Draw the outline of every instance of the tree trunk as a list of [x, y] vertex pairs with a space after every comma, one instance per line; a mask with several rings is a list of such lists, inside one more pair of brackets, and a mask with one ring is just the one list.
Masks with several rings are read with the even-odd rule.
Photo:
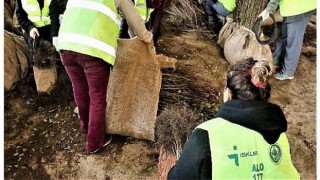
[[234, 22], [235, 22], [241, 26], [244, 26], [249, 29], [252, 30], [253, 26], [255, 23], [259, 14], [265, 9], [268, 3], [268, 0], [237, 0], [236, 6], [235, 10], [233, 14]]

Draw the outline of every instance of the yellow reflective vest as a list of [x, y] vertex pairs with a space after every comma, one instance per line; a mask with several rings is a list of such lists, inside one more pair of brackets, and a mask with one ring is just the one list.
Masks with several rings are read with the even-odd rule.
[[154, 9], [148, 8], [147, 7], [146, 0], [135, 0], [135, 6], [142, 18], [144, 22], [148, 22], [150, 18], [151, 14], [152, 13]]
[[57, 50], [68, 50], [100, 58], [113, 66], [115, 62], [117, 43], [117, 39], [119, 34], [120, 18], [113, 0], [69, 0], [66, 8], [61, 26], [59, 30], [58, 43]]
[[37, 0], [21, 0], [22, 6], [28, 15], [28, 17], [33, 24], [37, 27], [42, 27], [46, 25], [50, 25], [51, 23], [51, 21], [49, 15], [49, 6], [51, 2], [51, 0], [44, 0], [44, 6], [41, 12], [39, 4]]
[[208, 131], [212, 162], [212, 179], [251, 179], [255, 180], [268, 179], [300, 179], [300, 175], [292, 164], [288, 140], [284, 132], [281, 134], [277, 142], [273, 144], [268, 144], [260, 133], [236, 124], [232, 123], [221, 118], [215, 118], [199, 125], [198, 128]]
[[306, 12], [316, 9], [317, 5], [316, 0], [303, 0], [305, 1], [297, 0], [281, 0], [279, 4], [280, 8], [280, 12], [281, 16], [285, 17], [292, 16], [305, 13]]
[[219, 2], [223, 4], [223, 5], [228, 11], [232, 12], [236, 6], [236, 0], [219, 0]]

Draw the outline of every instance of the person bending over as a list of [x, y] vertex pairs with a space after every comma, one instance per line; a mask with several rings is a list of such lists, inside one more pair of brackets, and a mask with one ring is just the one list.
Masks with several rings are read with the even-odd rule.
[[72, 83], [74, 94], [74, 98], [78, 107], [80, 119], [80, 125], [82, 130], [88, 133], [87, 135], [86, 150], [90, 153], [96, 153], [108, 144], [105, 134], [106, 100], [106, 95], [110, 70], [114, 64], [116, 59], [117, 40], [119, 35], [120, 16], [118, 12], [119, 8], [127, 20], [129, 25], [143, 42], [148, 43], [152, 42], [152, 33], [145, 28], [142, 18], [130, 0], [100, 0], [102, 1], [90, 0], [83, 1], [77, 0], [69, 0], [63, 16], [63, 20], [59, 31], [57, 47], [61, 54], [62, 62]]

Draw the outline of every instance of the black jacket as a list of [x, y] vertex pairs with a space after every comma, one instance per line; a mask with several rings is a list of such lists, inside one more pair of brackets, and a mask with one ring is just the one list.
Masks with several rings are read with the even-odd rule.
[[[30, 32], [31, 29], [36, 27], [35, 26], [30, 20], [29, 21], [28, 15], [24, 9], [23, 9], [22, 5], [21, 0], [17, 0], [16, 3], [16, 13], [17, 19], [22, 29], [26, 31], [26, 32]], [[44, 4], [44, 0], [38, 0], [39, 5], [41, 9], [43, 8]]]
[[[253, 101], [231, 100], [225, 103], [217, 113], [215, 117], [220, 117], [231, 122], [259, 132], [269, 144], [275, 143], [278, 139], [281, 133], [287, 131], [287, 121], [280, 107], [271, 103], [260, 101]], [[211, 179], [212, 173], [211, 153], [209, 144], [208, 131], [201, 129], [195, 129], [190, 138], [186, 144], [180, 157], [177, 161], [175, 166], [171, 169], [168, 175], [168, 179], [184, 179], [182, 180], [191, 179]]]
[[63, 14], [66, 8], [67, 0], [51, 0], [51, 2], [49, 8], [49, 13], [51, 21], [51, 37], [58, 36], [59, 26], [60, 28], [59, 15], [62, 14]]
[[[57, 1], [59, 0], [52, 0], [49, 7], [49, 13], [51, 21], [51, 32], [44, 32], [46, 33], [50, 33], [48, 34], [52, 36], [50, 37], [56, 36], [58, 35], [59, 25], [59, 15], [61, 12], [61, 8], [59, 7]], [[32, 28], [35, 28], [35, 25], [32, 23], [28, 17], [28, 15], [22, 6], [21, 0], [17, 0], [16, 3], [16, 13], [17, 19], [22, 29], [24, 29], [28, 34]], [[44, 0], [38, 0], [38, 2], [41, 10], [44, 6]], [[45, 29], [49, 29], [50, 31], [50, 27]]]

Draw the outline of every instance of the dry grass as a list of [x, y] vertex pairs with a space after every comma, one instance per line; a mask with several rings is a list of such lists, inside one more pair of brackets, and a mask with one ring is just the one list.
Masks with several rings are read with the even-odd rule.
[[183, 26], [187, 26], [188, 28], [195, 29], [201, 29], [202, 27], [204, 14], [205, 14], [203, 9], [201, 5], [198, 1], [192, 0], [172, 0], [168, 2], [167, 3], [164, 10], [168, 15], [166, 19], [171, 19], [168, 21], [174, 21], [173, 23], [179, 24]]

